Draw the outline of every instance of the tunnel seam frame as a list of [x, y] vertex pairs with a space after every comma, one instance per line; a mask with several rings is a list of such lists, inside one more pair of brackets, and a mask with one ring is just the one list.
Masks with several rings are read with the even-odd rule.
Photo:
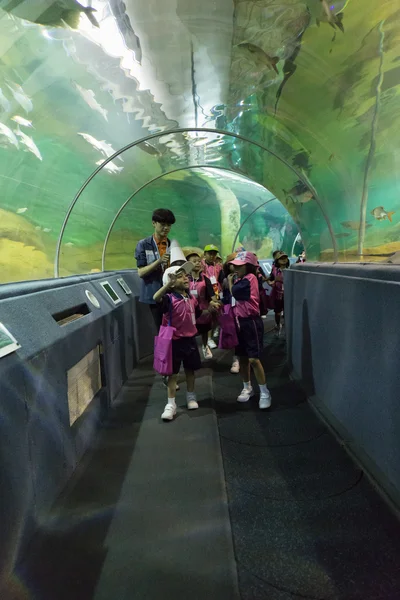
[[[108, 230], [104, 241], [102, 255], [102, 271], [105, 271], [106, 254], [108, 242], [115, 224], [122, 212], [135, 196], [148, 186], [160, 179], [174, 173], [187, 170], [204, 169], [212, 168], [226, 171], [235, 172], [229, 167], [202, 165], [189, 165], [185, 167], [180, 167], [161, 174], [151, 179], [141, 186], [127, 198], [115, 215]], [[236, 234], [233, 246], [234, 246], [239, 233], [245, 223], [258, 209], [275, 200], [279, 202], [279, 199], [274, 196], [265, 202], [259, 205], [245, 220], [240, 226]], [[252, 182], [255, 182], [251, 178], [244, 175], [240, 176]]]
[[[70, 216], [74, 207], [85, 189], [98, 173], [110, 162], [128, 150], [150, 140], [176, 134], [194, 132], [205, 132], [213, 134], [231, 137], [251, 144], [258, 147], [272, 156], [273, 156], [292, 171], [296, 176], [313, 194], [328, 228], [331, 238], [333, 249], [333, 259], [336, 263], [338, 256], [338, 252], [337, 245], [330, 221], [322, 205], [318, 195], [315, 189], [297, 169], [287, 161], [276, 153], [263, 145], [240, 134], [224, 130], [212, 128], [205, 128], [189, 127], [187, 128], [177, 128], [148, 135], [126, 145], [104, 160], [91, 174], [81, 186], [71, 203], [64, 218], [57, 241], [54, 262], [54, 277], [59, 278], [59, 267], [60, 253], [63, 236]], [[260, 184], [266, 189], [268, 189], [264, 184]], [[214, 168], [211, 164], [208, 168]], [[226, 169], [235, 172], [234, 169]], [[254, 179], [248, 178], [257, 183]]]

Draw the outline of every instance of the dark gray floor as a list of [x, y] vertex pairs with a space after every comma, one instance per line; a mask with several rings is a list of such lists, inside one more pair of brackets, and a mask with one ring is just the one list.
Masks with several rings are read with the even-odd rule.
[[[266, 334], [267, 347], [264, 358], [274, 404], [269, 411], [259, 412], [256, 398], [248, 405], [239, 405], [234, 401], [241, 388], [239, 376], [229, 374], [231, 354], [218, 352], [212, 369], [202, 369], [198, 382], [201, 410], [189, 413], [183, 409], [173, 423], [162, 424], [159, 417], [166, 393], [152, 372], [151, 361], [140, 366], [129, 381], [93, 451], [87, 455], [68, 489], [55, 507], [50, 521], [43, 525], [15, 579], [29, 595], [18, 594], [0, 600], [164, 600], [184, 598], [191, 600], [234, 600], [238, 597], [237, 576], [242, 600], [400, 600], [400, 526], [361, 473], [307, 405], [304, 395], [287, 377], [284, 342]], [[183, 405], [184, 388], [178, 397]]]
[[237, 382], [228, 372], [229, 362], [228, 357], [222, 359], [214, 370], [214, 392], [220, 432], [241, 596], [242, 600], [278, 600], [301, 599], [336, 600], [400, 600], [400, 525], [374, 491], [360, 469], [349, 459], [345, 451], [313, 413], [298, 387], [290, 381], [285, 364], [284, 340], [279, 340], [267, 333], [264, 360], [269, 385], [272, 391], [273, 407], [267, 412], [259, 411], [255, 397], [250, 405], [233, 405], [232, 400], [238, 389]]
[[185, 383], [177, 397], [177, 403], [182, 406], [173, 422], [165, 424], [159, 419], [168, 395], [159, 376], [155, 376], [150, 359], [141, 365], [131, 377], [94, 448], [81, 465], [70, 485], [54, 508], [51, 520], [42, 526], [16, 576], [29, 591], [28, 600], [176, 600], [180, 598], [234, 600], [239, 599], [238, 584], [216, 416], [212, 406], [212, 370], [205, 368], [199, 372], [196, 385], [200, 409], [187, 412], [185, 404]]

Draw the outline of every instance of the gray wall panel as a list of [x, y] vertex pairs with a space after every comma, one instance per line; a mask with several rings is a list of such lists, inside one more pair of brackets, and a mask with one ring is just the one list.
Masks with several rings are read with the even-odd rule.
[[285, 295], [289, 361], [295, 376], [302, 380], [309, 393], [327, 418], [340, 425], [355, 453], [368, 458], [372, 470], [391, 494], [394, 488], [400, 494], [400, 362], [399, 342], [400, 322], [400, 268], [375, 266], [366, 269], [363, 265], [315, 265], [307, 264], [291, 269], [285, 276]]
[[[128, 297], [116, 281], [120, 274], [109, 272], [55, 281], [23, 283], [0, 287], [0, 321], [6, 325], [21, 344], [21, 350], [0, 359], [0, 457], [1, 512], [0, 529], [0, 572], [4, 578], [23, 552], [35, 530], [45, 522], [48, 511], [91, 442], [104, 414], [139, 359], [153, 351], [153, 333], [149, 333], [149, 309], [138, 303], [139, 280], [135, 272], [123, 272], [124, 277], [134, 293]], [[105, 386], [73, 426], [69, 425], [67, 385], [67, 371], [100, 343], [103, 348], [102, 362]], [[60, 328], [51, 316], [84, 303], [89, 307], [91, 313]], [[108, 280], [123, 301], [115, 306], [100, 286], [100, 281]], [[85, 289], [92, 291], [100, 302], [100, 309], [96, 309], [86, 298]]]

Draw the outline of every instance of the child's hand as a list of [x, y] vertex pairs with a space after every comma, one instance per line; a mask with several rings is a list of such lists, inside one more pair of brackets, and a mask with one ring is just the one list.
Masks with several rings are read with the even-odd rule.
[[177, 278], [175, 274], [171, 273], [170, 272], [169, 277], [168, 288], [172, 290], [175, 286]]
[[235, 273], [230, 273], [228, 276], [228, 280], [231, 282], [233, 279], [235, 275]]
[[220, 302], [218, 302], [211, 300], [209, 304], [210, 313], [211, 312], [216, 312], [219, 310], [220, 306]]

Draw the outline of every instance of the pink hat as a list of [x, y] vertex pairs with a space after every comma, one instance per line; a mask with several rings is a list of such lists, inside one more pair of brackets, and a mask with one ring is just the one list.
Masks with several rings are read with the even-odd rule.
[[258, 266], [258, 263], [257, 258], [254, 253], [247, 251], [243, 251], [245, 252], [239, 252], [234, 260], [232, 260], [230, 264], [232, 264], [237, 266], [241, 266], [246, 264], [250, 264], [254, 266]]

